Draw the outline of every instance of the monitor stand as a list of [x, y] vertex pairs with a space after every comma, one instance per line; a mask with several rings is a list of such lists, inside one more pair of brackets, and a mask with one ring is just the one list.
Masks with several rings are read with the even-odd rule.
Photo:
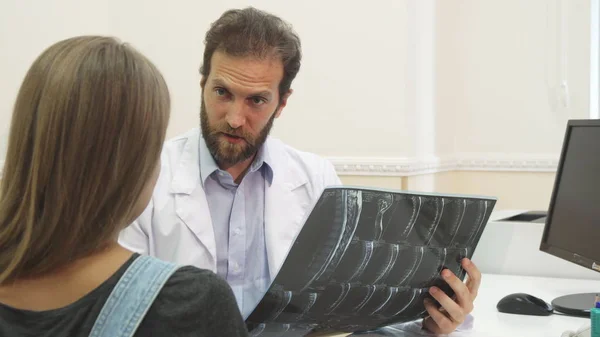
[[600, 293], [581, 293], [579, 294], [574, 294], [562, 296], [554, 299], [551, 303], [555, 311], [557, 311], [571, 316], [590, 317], [590, 310], [595, 304], [595, 296]]

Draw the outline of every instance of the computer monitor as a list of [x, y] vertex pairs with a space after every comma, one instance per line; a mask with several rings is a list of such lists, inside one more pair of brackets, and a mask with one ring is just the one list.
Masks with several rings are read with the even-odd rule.
[[[541, 243], [540, 250], [584, 267], [600, 272], [600, 120], [569, 120], [567, 127], [555, 179], [553, 190]], [[565, 295], [555, 299], [551, 302], [555, 310], [571, 315], [588, 316], [591, 308], [594, 304], [595, 293]]]

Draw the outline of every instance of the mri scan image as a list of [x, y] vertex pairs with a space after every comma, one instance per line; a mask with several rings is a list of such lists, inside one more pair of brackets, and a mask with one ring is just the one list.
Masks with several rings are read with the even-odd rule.
[[466, 274], [459, 262], [466, 257], [471, 258], [496, 202], [495, 198], [438, 194], [422, 194], [406, 192], [343, 187], [332, 187], [326, 189], [313, 207], [270, 288], [246, 322], [251, 336], [303, 336], [312, 332], [365, 332], [400, 323], [417, 320], [425, 316], [424, 298], [430, 297], [428, 290], [431, 286], [437, 286], [453, 297], [452, 289], [440, 278], [442, 269], [449, 269], [464, 281]]

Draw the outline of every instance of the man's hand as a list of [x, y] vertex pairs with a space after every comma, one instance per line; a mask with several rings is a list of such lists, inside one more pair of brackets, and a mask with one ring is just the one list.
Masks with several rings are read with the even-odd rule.
[[481, 274], [478, 269], [468, 258], [462, 259], [462, 265], [468, 275], [468, 281], [464, 283], [448, 269], [442, 270], [442, 277], [451, 287], [454, 291], [456, 296], [456, 301], [446, 295], [443, 291], [436, 287], [430, 288], [430, 294], [442, 305], [439, 310], [431, 299], [425, 299], [425, 307], [430, 316], [423, 320], [423, 327], [429, 331], [436, 334], [448, 334], [454, 331], [459, 325], [463, 323], [466, 317], [473, 309], [473, 302], [477, 295], [481, 280]]

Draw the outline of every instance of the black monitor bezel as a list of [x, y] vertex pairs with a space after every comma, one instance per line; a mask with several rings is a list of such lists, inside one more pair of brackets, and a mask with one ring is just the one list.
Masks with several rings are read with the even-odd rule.
[[552, 245], [547, 242], [549, 229], [552, 223], [554, 208], [563, 168], [571, 133], [574, 127], [600, 127], [600, 119], [579, 119], [568, 121], [558, 165], [556, 172], [554, 183], [545, 224], [539, 250], [544, 252], [595, 271], [600, 273], [600, 265], [593, 259], [588, 257], [582, 256], [575, 252], [571, 252]]

